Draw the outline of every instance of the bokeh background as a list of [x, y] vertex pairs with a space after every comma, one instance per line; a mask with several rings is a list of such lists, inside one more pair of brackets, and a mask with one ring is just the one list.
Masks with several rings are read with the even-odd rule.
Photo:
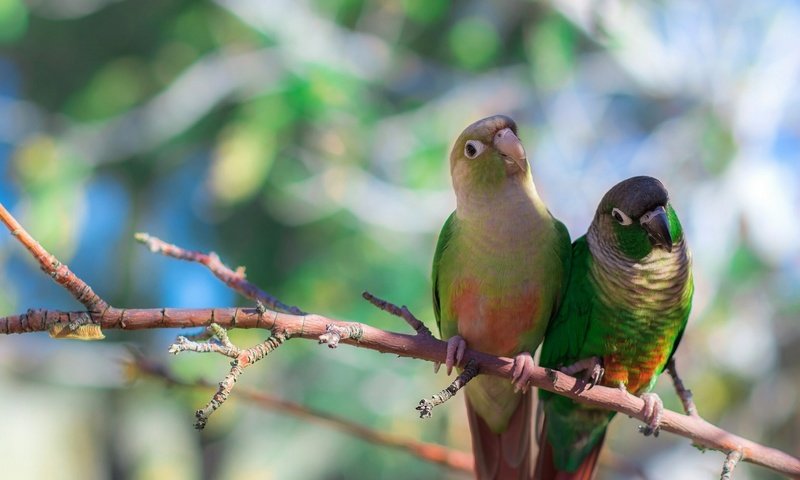
[[[133, 241], [133, 232], [145, 231], [188, 248], [217, 251], [230, 266], [245, 265], [250, 279], [284, 301], [304, 309], [402, 331], [406, 326], [360, 300], [362, 289], [408, 306], [431, 321], [429, 270], [438, 230], [454, 205], [446, 159], [451, 143], [464, 126], [485, 115], [506, 112], [517, 120], [541, 194], [575, 238], [584, 232], [603, 193], [618, 180], [643, 173], [659, 177], [668, 186], [694, 252], [696, 289], [694, 310], [677, 361], [704, 417], [740, 435], [800, 454], [800, 327], [800, 47], [800, 4], [788, 0], [636, 1], [604, 0], [503, 1], [221, 0], [210, 2], [171, 0], [0, 0], [0, 199], [39, 240], [114, 305], [122, 307], [191, 307], [247, 305], [201, 267], [154, 255]], [[129, 333], [109, 332], [105, 342], [51, 341], [45, 333], [0, 338], [0, 459], [4, 478], [92, 479], [379, 478], [461, 478], [441, 468], [326, 428], [231, 400], [200, 434], [192, 429], [193, 413], [209, 396], [129, 376], [120, 364], [132, 346], [186, 378], [220, 379], [229, 365], [223, 357], [166, 354], [176, 330]], [[246, 372], [240, 383], [384, 430], [468, 451], [469, 441], [460, 400], [439, 408], [429, 421], [418, 420], [413, 406], [448, 382], [424, 363], [351, 348], [328, 349], [297, 340]], [[600, 478], [631, 478], [637, 469], [653, 479], [708, 479], [718, 475], [723, 456], [695, 450], [687, 441], [669, 434], [643, 441], [630, 418], [614, 420]], [[0, 316], [33, 307], [75, 309], [80, 306], [41, 272], [11, 236], [0, 233]], [[776, 478], [765, 470], [745, 464], [737, 468], [736, 479]], [[665, 377], [657, 387], [669, 408], [680, 408]], [[263, 338], [263, 332], [238, 332], [233, 340], [248, 346]]]

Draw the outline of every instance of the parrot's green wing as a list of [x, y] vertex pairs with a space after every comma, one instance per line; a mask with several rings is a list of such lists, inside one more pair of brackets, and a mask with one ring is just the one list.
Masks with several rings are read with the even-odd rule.
[[[566, 290], [557, 314], [550, 322], [545, 336], [546, 340], [543, 345], [540, 360], [540, 364], [545, 367], [554, 368], [564, 365], [568, 365], [579, 359], [583, 347], [593, 311], [593, 295], [588, 273], [590, 266], [591, 256], [585, 236], [577, 239], [572, 246], [572, 260], [569, 266], [569, 279], [566, 283]], [[546, 395], [545, 391], [541, 392]]]
[[[539, 443], [559, 469], [574, 473], [582, 468], [589, 472], [593, 470], [603, 439], [606, 426], [615, 412], [587, 408], [568, 399], [545, 390], [539, 390], [540, 406], [544, 411], [546, 420], [540, 433]], [[565, 297], [557, 314], [549, 324], [540, 358], [541, 366], [554, 369], [571, 364], [586, 357], [585, 346], [592, 318], [601, 313], [595, 304], [595, 297], [589, 274], [592, 258], [585, 235], [577, 239], [572, 246], [572, 262]], [[544, 461], [539, 468], [546, 469]], [[568, 478], [585, 478], [577, 475]], [[545, 473], [542, 478], [551, 478]]]
[[432, 273], [432, 282], [433, 304], [434, 311], [437, 327], [441, 333], [441, 306], [439, 284], [439, 277], [440, 263], [443, 253], [448, 247], [454, 231], [457, 220], [454, 211], [446, 221], [440, 233], [433, 260]]

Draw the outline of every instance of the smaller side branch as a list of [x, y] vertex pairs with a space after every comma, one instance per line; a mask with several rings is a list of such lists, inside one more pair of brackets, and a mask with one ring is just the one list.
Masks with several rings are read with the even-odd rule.
[[399, 307], [392, 303], [374, 296], [369, 292], [364, 290], [362, 297], [378, 308], [391, 314], [402, 318], [419, 334], [433, 337], [433, 336], [430, 330], [424, 323], [414, 316], [406, 306]]
[[363, 329], [360, 323], [353, 323], [342, 326], [333, 324], [328, 324], [326, 327], [326, 333], [319, 336], [319, 344], [327, 344], [329, 348], [336, 348], [341, 340], [346, 339], [351, 339], [358, 341], [363, 335]]
[[135, 233], [134, 238], [148, 247], [151, 252], [158, 253], [177, 259], [200, 263], [208, 268], [214, 275], [228, 286], [245, 297], [262, 303], [273, 310], [298, 315], [305, 313], [297, 307], [284, 304], [276, 298], [247, 281], [244, 267], [238, 267], [235, 271], [224, 264], [215, 252], [206, 253], [184, 249], [143, 232]]
[[5, 207], [1, 202], [0, 205], [0, 219], [6, 226], [12, 235], [16, 237], [38, 262], [41, 269], [55, 281], [63, 287], [90, 312], [103, 312], [111, 307], [104, 300], [93, 291], [91, 287], [73, 273], [68, 266], [60, 262], [56, 257], [45, 250], [18, 222]]
[[676, 392], [682, 403], [685, 413], [690, 416], [699, 417], [699, 415], [695, 404], [693, 400], [693, 394], [684, 384], [677, 371], [675, 359], [673, 356], [667, 364], [667, 369], [673, 381]]
[[471, 380], [478, 375], [479, 371], [477, 363], [471, 359], [467, 363], [463, 371], [448, 387], [431, 397], [430, 400], [422, 399], [416, 408], [419, 412], [420, 418], [431, 418], [433, 408], [445, 402], [451, 398]]
[[743, 453], [741, 449], [737, 449], [728, 453], [725, 462], [724, 460], [721, 476], [721, 480], [732, 480], [734, 470], [739, 461], [741, 461], [743, 457]]
[[285, 331], [275, 332], [266, 340], [260, 344], [248, 349], [241, 349], [237, 347], [229, 340], [226, 330], [216, 323], [212, 323], [206, 331], [210, 336], [207, 342], [198, 342], [181, 336], [169, 347], [169, 353], [176, 354], [187, 351], [206, 353], [217, 353], [234, 359], [229, 372], [219, 384], [216, 392], [205, 406], [195, 412], [196, 421], [195, 428], [202, 431], [206, 425], [209, 418], [229, 397], [239, 377], [243, 373], [244, 369], [264, 358], [286, 341], [290, 337]]

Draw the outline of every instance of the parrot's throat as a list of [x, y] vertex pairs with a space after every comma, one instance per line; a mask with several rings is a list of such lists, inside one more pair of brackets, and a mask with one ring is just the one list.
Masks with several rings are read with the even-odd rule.
[[587, 234], [587, 241], [594, 261], [591, 267], [591, 274], [605, 305], [635, 310], [646, 310], [655, 313], [661, 313], [678, 307], [684, 299], [689, 281], [691, 262], [690, 255], [683, 238], [675, 243], [671, 252], [655, 247], [647, 256], [637, 260], [627, 257], [608, 239], [614, 237], [607, 232], [604, 236], [594, 221]]
[[608, 386], [624, 385], [631, 393], [640, 394], [652, 388], [660, 371], [664, 368], [681, 327], [687, 317], [692, 295], [691, 266], [690, 255], [682, 237], [674, 244], [671, 252], [656, 248], [639, 260], [625, 256], [614, 242], [607, 240], [615, 238], [609, 231], [603, 232], [594, 221], [587, 235], [587, 242], [591, 252], [590, 279], [600, 304], [595, 306], [609, 321], [600, 341], [609, 349], [603, 357], [605, 372], [603, 383]]
[[508, 178], [500, 187], [489, 189], [467, 188], [455, 188], [457, 203], [456, 214], [459, 219], [471, 233], [492, 235], [499, 240], [505, 232], [509, 234], [524, 233], [515, 231], [519, 225], [531, 228], [541, 220], [551, 218], [547, 209], [540, 197], [530, 176], [521, 176], [514, 178]]

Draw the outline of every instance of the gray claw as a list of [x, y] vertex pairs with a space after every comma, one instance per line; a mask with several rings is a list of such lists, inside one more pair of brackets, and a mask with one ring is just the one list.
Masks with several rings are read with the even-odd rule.
[[[581, 379], [588, 384], [587, 389], [590, 389], [602, 381], [605, 371], [602, 365], [602, 359], [599, 357], [588, 357], [580, 360], [566, 367], [562, 366], [559, 370], [564, 373], [574, 376]], [[583, 371], [583, 373], [579, 378], [576, 374]]]
[[644, 415], [648, 425], [640, 426], [639, 430], [643, 435], [648, 436], [653, 435], [654, 437], [658, 437], [660, 430], [660, 425], [664, 410], [663, 403], [658, 395], [654, 393], [646, 393], [639, 396], [645, 401], [644, 410]]
[[600, 383], [604, 375], [605, 371], [601, 364], [598, 361], [592, 368], [591, 372], [586, 371], [589, 375], [589, 385], [588, 390]]

